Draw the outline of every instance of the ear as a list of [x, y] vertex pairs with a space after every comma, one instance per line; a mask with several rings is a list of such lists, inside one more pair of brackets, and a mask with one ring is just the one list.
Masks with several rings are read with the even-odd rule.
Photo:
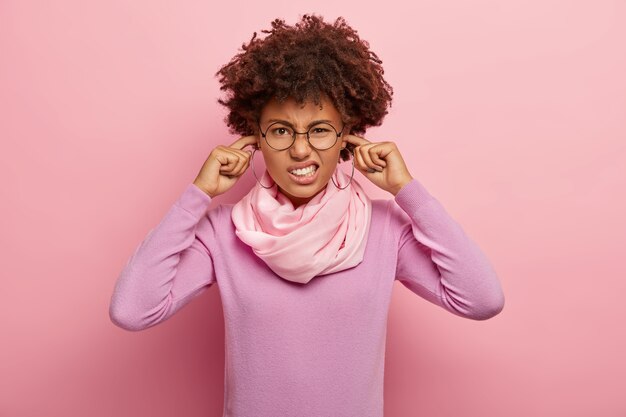
[[346, 134], [347, 136], [349, 134], [351, 129], [351, 125], [346, 124], [343, 129], [342, 133], [340, 137], [341, 139], [341, 149], [345, 149], [348, 143], [346, 139], [345, 141]]
[[254, 145], [254, 146], [257, 150], [261, 150], [261, 134], [260, 130], [256, 127], [253, 127], [253, 135], [256, 136], [256, 142]]
[[345, 138], [346, 136], [351, 134], [352, 132], [352, 125], [347, 124], [344, 128], [341, 136], [342, 140], [341, 148], [345, 148], [347, 149], [351, 145]]
[[251, 119], [248, 119], [247, 122], [250, 133], [248, 134], [256, 137], [256, 142], [253, 146], [256, 148], [260, 150], [261, 134], [258, 124]]

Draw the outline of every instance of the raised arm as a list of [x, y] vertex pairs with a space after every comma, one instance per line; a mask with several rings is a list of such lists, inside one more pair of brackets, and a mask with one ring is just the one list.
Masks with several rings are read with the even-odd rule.
[[[169, 318], [192, 299], [212, 285], [215, 281], [213, 264], [206, 240], [211, 240], [213, 230], [210, 218], [205, 215], [212, 198], [194, 184], [189, 184], [158, 225], [150, 231], [126, 264], [116, 282], [109, 309], [109, 314], [113, 323], [122, 328], [134, 331], [142, 330], [155, 325]], [[203, 232], [204, 241], [196, 235], [196, 230], [200, 227]]]
[[396, 279], [402, 282], [407, 288], [431, 302], [459, 316], [476, 320], [486, 320], [498, 314], [504, 308], [504, 295], [496, 273], [485, 255], [474, 241], [467, 236], [461, 227], [446, 211], [439, 201], [429, 194], [419, 181], [413, 179], [395, 195], [395, 204], [391, 202], [394, 212], [394, 220], [401, 223]]

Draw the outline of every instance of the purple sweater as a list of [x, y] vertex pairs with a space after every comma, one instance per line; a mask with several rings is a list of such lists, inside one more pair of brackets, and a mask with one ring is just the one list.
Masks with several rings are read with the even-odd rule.
[[371, 228], [363, 261], [356, 267], [335, 273], [316, 277], [304, 285], [280, 278], [237, 237], [230, 215], [233, 204], [224, 204], [208, 210], [211, 198], [194, 184], [189, 184], [158, 225], [150, 231], [131, 257], [118, 278], [110, 303], [110, 318], [117, 326], [134, 331], [145, 329], [166, 320], [194, 298], [217, 282], [222, 302], [225, 324], [225, 357], [224, 417], [383, 417], [383, 384], [387, 315], [394, 282], [398, 280], [416, 294], [456, 315], [473, 320], [485, 320], [498, 314], [504, 306], [504, 296], [497, 275], [484, 254], [421, 183], [413, 179], [391, 200], [372, 200]]

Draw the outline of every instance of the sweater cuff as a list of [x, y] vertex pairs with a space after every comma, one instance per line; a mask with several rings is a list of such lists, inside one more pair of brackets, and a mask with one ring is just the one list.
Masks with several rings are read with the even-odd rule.
[[435, 199], [418, 180], [414, 178], [408, 183], [396, 194], [395, 199], [396, 203], [406, 212], [409, 213], [414, 212], [429, 201]]
[[204, 216], [212, 200], [212, 198], [193, 183], [189, 184], [176, 202], [175, 205], [190, 213], [194, 218], [199, 219]]

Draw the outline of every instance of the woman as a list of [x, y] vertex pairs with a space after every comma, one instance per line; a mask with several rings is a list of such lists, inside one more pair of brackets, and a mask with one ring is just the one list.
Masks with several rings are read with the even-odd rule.
[[[129, 330], [142, 330], [164, 321], [197, 296], [217, 282], [225, 316], [226, 342], [224, 416], [382, 416], [384, 361], [387, 313], [393, 285], [396, 279], [418, 295], [456, 315], [475, 320], [489, 319], [501, 311], [505, 301], [497, 276], [484, 254], [408, 169], [395, 142], [372, 142], [362, 137], [368, 126], [380, 125], [391, 102], [392, 90], [384, 79], [380, 60], [341, 17], [331, 24], [316, 16], [305, 15], [294, 27], [276, 19], [264, 40], [254, 37], [218, 74], [227, 98], [219, 101], [228, 108], [227, 125], [242, 137], [230, 145], [213, 148], [197, 176], [134, 253], [118, 279], [109, 311], [114, 324]], [[207, 209], [213, 198], [229, 190], [250, 167], [258, 183], [238, 203]], [[354, 176], [355, 170], [394, 197], [386, 200], [370, 200]], [[254, 154], [260, 149], [267, 169], [261, 174], [254, 171]], [[350, 165], [349, 174], [338, 168], [341, 160]]]

